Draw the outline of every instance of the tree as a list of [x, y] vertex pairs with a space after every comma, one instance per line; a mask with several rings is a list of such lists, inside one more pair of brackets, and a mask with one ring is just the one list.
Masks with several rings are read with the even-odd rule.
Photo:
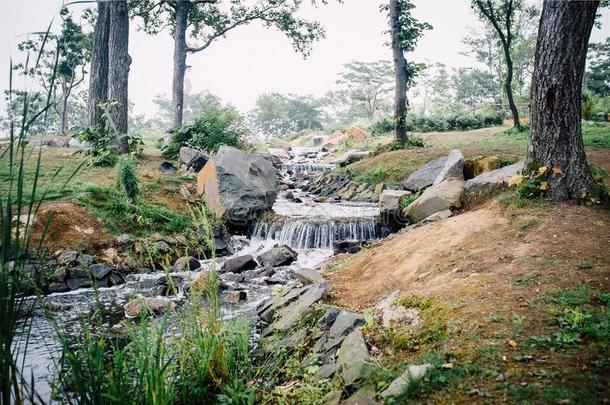
[[[309, 54], [313, 42], [325, 36], [320, 23], [297, 17], [296, 13], [301, 7], [303, 0], [261, 0], [255, 3], [243, 0], [131, 0], [130, 5], [133, 16], [141, 17], [144, 30], [153, 35], [158, 33], [165, 27], [171, 27], [174, 41], [174, 63], [172, 89], [173, 121], [174, 128], [183, 124], [184, 80], [187, 54], [204, 51], [214, 42], [236, 28], [259, 20], [267, 28], [275, 28], [291, 39], [295, 51], [305, 56]], [[197, 44], [187, 43], [187, 36]]]
[[408, 141], [406, 130], [406, 125], [407, 89], [411, 87], [417, 74], [424, 66], [420, 64], [413, 63], [406, 60], [405, 53], [413, 51], [419, 39], [423, 34], [424, 31], [432, 28], [428, 23], [420, 22], [412, 16], [411, 11], [414, 7], [411, 0], [389, 0], [389, 7], [382, 6], [382, 8], [389, 11], [389, 18], [391, 41], [391, 46], [393, 54], [394, 70], [395, 74], [394, 101], [394, 125], [395, 141], [400, 144], [404, 144]]
[[528, 148], [524, 171], [526, 175], [544, 167], [548, 170], [548, 197], [555, 200], [570, 200], [597, 199], [601, 194], [601, 189], [594, 179], [587, 162], [582, 139], [580, 101], [588, 42], [595, 19], [599, 1], [578, 1], [544, 0], [536, 51], [532, 87], [532, 98], [531, 131], [528, 142]]
[[603, 96], [610, 96], [610, 36], [605, 42], [599, 43], [593, 43], [589, 45], [589, 67], [585, 75], [585, 85], [592, 93]]
[[514, 73], [514, 66], [511, 51], [514, 35], [513, 31], [515, 23], [515, 10], [523, 7], [523, 0], [473, 0], [472, 6], [479, 16], [480, 19], [489, 23], [495, 31], [502, 45], [506, 67], [506, 77], [504, 83], [505, 90], [510, 110], [513, 117], [513, 122], [515, 127], [520, 127], [519, 113], [516, 105], [514, 99], [512, 86]]
[[[24, 41], [18, 44], [18, 49], [40, 57], [39, 62], [36, 66], [27, 68], [22, 64], [15, 64], [14, 69], [34, 80], [52, 95], [52, 106], [60, 121], [58, 130], [62, 134], [67, 134], [69, 129], [71, 98], [75, 90], [85, 80], [86, 70], [90, 57], [91, 37], [83, 31], [81, 25], [75, 22], [68, 9], [64, 7], [59, 11], [62, 21], [60, 34], [39, 35], [37, 39]], [[46, 41], [56, 41], [57, 44], [55, 48], [44, 46]], [[51, 87], [51, 77], [56, 78]]]
[[493, 96], [494, 83], [493, 76], [487, 72], [473, 68], [459, 68], [454, 73], [452, 79], [456, 97], [456, 101], [470, 107], [475, 107], [485, 101], [493, 101]]
[[[91, 127], [99, 126], [111, 131], [117, 136], [117, 150], [119, 154], [127, 153], [129, 148], [129, 140], [127, 136], [129, 103], [128, 94], [128, 79], [131, 60], [128, 53], [129, 31], [129, 18], [126, 0], [109, 1], [98, 1], [98, 12], [93, 39], [88, 111], [89, 123]], [[107, 113], [106, 118], [99, 105], [110, 100], [111, 109]]]
[[309, 96], [285, 95], [277, 93], [266, 93], [258, 96], [254, 108], [250, 114], [254, 126], [266, 134], [270, 134], [276, 136], [283, 136], [291, 132], [296, 132], [307, 129], [322, 129], [321, 113], [313, 97]]
[[[217, 96], [206, 91], [189, 94], [185, 94], [184, 98], [183, 117], [183, 123], [187, 125], [192, 123], [200, 112], [207, 106], [211, 105], [219, 107], [222, 105], [222, 100]], [[152, 121], [155, 126], [162, 130], [167, 130], [172, 127], [173, 119], [173, 113], [172, 100], [164, 95], [158, 95], [152, 100], [157, 107], [158, 111]]]

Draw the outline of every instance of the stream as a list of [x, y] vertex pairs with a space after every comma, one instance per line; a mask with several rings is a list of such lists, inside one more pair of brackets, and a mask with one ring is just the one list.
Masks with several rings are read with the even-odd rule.
[[[250, 255], [254, 257], [276, 245], [287, 245], [298, 252], [298, 258], [291, 265], [277, 268], [271, 276], [258, 276], [240, 279], [231, 273], [219, 273], [222, 284], [221, 297], [226, 291], [237, 290], [246, 291], [246, 301], [232, 304], [223, 302], [223, 317], [230, 318], [243, 314], [255, 316], [257, 307], [271, 296], [274, 286], [287, 284], [295, 278], [293, 271], [297, 267], [318, 268], [334, 255], [333, 243], [345, 241], [371, 241], [386, 235], [379, 223], [379, 212], [377, 204], [346, 202], [313, 202], [316, 196], [302, 190], [310, 176], [333, 169], [332, 165], [319, 163], [325, 152], [317, 148], [295, 148], [282, 158], [282, 166], [277, 169], [281, 187], [272, 210], [277, 215], [267, 216], [253, 225], [247, 235], [235, 235], [231, 237], [232, 256]], [[33, 376], [38, 393], [47, 401], [51, 395], [50, 381], [57, 373], [57, 364], [61, 355], [61, 344], [56, 340], [55, 324], [67, 332], [67, 336], [79, 334], [82, 315], [91, 312], [98, 301], [105, 321], [110, 328], [124, 318], [123, 307], [130, 299], [137, 295], [152, 297], [162, 294], [162, 285], [167, 276], [163, 271], [145, 274], [130, 274], [125, 277], [126, 283], [118, 286], [98, 289], [87, 288], [65, 293], [50, 294], [46, 297], [51, 303], [51, 311], [46, 311], [38, 304], [34, 304], [32, 324], [24, 370], [27, 379]], [[177, 294], [168, 298], [177, 301], [184, 299], [184, 289], [195, 276], [196, 272], [171, 273], [180, 288]], [[202, 269], [220, 268], [223, 257], [213, 260], [202, 261]], [[25, 344], [25, 336], [16, 336], [16, 344]], [[52, 319], [48, 318], [45, 312], [52, 312]]]

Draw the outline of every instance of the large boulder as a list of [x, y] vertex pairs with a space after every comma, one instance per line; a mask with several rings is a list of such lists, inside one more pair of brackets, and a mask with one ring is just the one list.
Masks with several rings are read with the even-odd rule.
[[464, 159], [462, 153], [458, 150], [452, 150], [447, 157], [444, 165], [440, 172], [435, 179], [433, 185], [437, 185], [444, 181], [448, 179], [455, 179], [464, 180]]
[[368, 135], [361, 129], [355, 126], [351, 126], [345, 130], [344, 136], [343, 138], [347, 140], [364, 141], [368, 138]]
[[465, 182], [465, 191], [471, 193], [488, 193], [500, 190], [506, 186], [511, 177], [519, 174], [523, 168], [523, 161], [481, 174]]
[[203, 194], [207, 207], [217, 215], [225, 218], [230, 224], [244, 226], [252, 222], [261, 213], [271, 209], [276, 198], [278, 181], [273, 165], [263, 157], [228, 146], [222, 146], [214, 157], [210, 159], [198, 175], [197, 182], [197, 193]]
[[386, 225], [391, 227], [392, 229], [396, 229], [405, 224], [405, 222], [400, 209], [400, 202], [401, 198], [411, 194], [411, 191], [401, 190], [392, 190], [386, 189], [379, 195], [379, 208], [381, 221]]
[[179, 158], [181, 162], [184, 166], [186, 170], [192, 170], [198, 172], [202, 169], [210, 158], [209, 156], [200, 150], [189, 147], [184, 146], [180, 148], [179, 154]]
[[474, 158], [464, 159], [464, 176], [466, 180], [471, 179], [483, 173], [491, 171], [497, 169], [500, 165], [502, 160], [497, 156], [479, 156]]
[[286, 245], [274, 247], [266, 251], [257, 257], [256, 259], [262, 266], [267, 267], [276, 267], [285, 265], [289, 265], [297, 259], [298, 253], [288, 246]]
[[351, 149], [330, 161], [331, 164], [335, 164], [343, 167], [361, 160], [369, 155], [369, 151], [362, 151]]
[[422, 191], [432, 185], [443, 169], [447, 160], [447, 157], [442, 157], [429, 162], [411, 174], [407, 179], [404, 185], [404, 189], [416, 192]]
[[454, 179], [448, 179], [425, 190], [420, 197], [404, 209], [403, 214], [414, 222], [419, 222], [440, 211], [461, 206], [461, 197], [464, 191], [464, 180]]

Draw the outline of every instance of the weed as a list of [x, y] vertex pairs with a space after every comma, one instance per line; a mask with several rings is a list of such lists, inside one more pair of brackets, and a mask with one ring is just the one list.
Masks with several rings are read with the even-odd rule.
[[355, 177], [355, 180], [361, 182], [369, 184], [376, 184], [382, 182], [387, 176], [387, 169], [383, 166], [378, 166], [370, 171], [364, 173]]
[[421, 192], [418, 192], [410, 194], [404, 196], [400, 198], [399, 202], [399, 206], [400, 210], [404, 210], [407, 207], [418, 198], [421, 194]]
[[548, 299], [551, 303], [555, 304], [561, 307], [573, 307], [582, 305], [588, 302], [591, 298], [591, 293], [589, 288], [585, 285], [581, 285], [571, 289], [557, 289], [552, 292], [551, 293]]
[[120, 188], [128, 199], [128, 201], [133, 202], [139, 194], [138, 180], [136, 174], [136, 163], [131, 156], [124, 156], [119, 159], [117, 167], [117, 182]]
[[532, 219], [526, 219], [522, 220], [517, 223], [517, 229], [521, 231], [523, 231], [539, 223], [539, 220], [534, 218], [530, 218]]

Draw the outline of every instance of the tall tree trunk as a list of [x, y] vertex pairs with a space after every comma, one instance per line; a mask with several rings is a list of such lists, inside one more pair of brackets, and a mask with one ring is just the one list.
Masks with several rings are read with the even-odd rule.
[[109, 19], [110, 4], [105, 1], [97, 1], [98, 15], [95, 26], [92, 48], [88, 98], [87, 117], [88, 126], [102, 125], [102, 112], [97, 105], [107, 100], [108, 96], [108, 41], [110, 17]]
[[186, 68], [186, 59], [187, 53], [186, 34], [188, 13], [190, 5], [185, 1], [177, 1], [175, 6], [176, 14], [174, 37], [174, 54], [173, 61], [174, 65], [173, 72], [172, 93], [173, 127], [178, 127], [182, 125], [183, 121], [184, 87], [184, 80]]
[[545, 0], [540, 22], [532, 84], [531, 130], [524, 173], [528, 174], [543, 166], [554, 169], [549, 176], [549, 185], [548, 196], [555, 200], [576, 200], [599, 197], [601, 189], [592, 176], [586, 160], [581, 131], [581, 112], [580, 101], [588, 42], [595, 19], [599, 1], [581, 1]]
[[66, 135], [67, 134], [69, 129], [68, 126], [68, 94], [64, 94], [62, 98], [62, 107], [60, 117], [61, 126], [60, 127], [60, 131], [62, 135]]
[[129, 106], [128, 91], [128, 82], [129, 70], [131, 59], [128, 53], [129, 31], [129, 22], [127, 1], [110, 1], [110, 29], [108, 41], [108, 59], [109, 63], [108, 84], [108, 98], [118, 103], [118, 107], [111, 110], [112, 123], [117, 133], [118, 139], [118, 146], [117, 150], [121, 154], [128, 152], [128, 139], [126, 136], [128, 128], [128, 110]]
[[503, 42], [503, 49], [506, 60], [507, 68], [507, 74], [505, 82], [505, 89], [511, 114], [512, 114], [514, 127], [519, 128], [520, 126], [520, 122], [518, 110], [516, 105], [514, 101], [512, 85], [513, 77], [513, 73], [514, 69], [513, 62], [510, 52], [510, 44]]
[[399, 9], [398, 0], [390, 0], [389, 6], [390, 12], [391, 30], [393, 58], [395, 73], [394, 117], [394, 126], [395, 142], [403, 144], [407, 141], [406, 124], [406, 104], [407, 100], [406, 95], [407, 69], [406, 71], [407, 64], [402, 47], [398, 38], [399, 16]]

